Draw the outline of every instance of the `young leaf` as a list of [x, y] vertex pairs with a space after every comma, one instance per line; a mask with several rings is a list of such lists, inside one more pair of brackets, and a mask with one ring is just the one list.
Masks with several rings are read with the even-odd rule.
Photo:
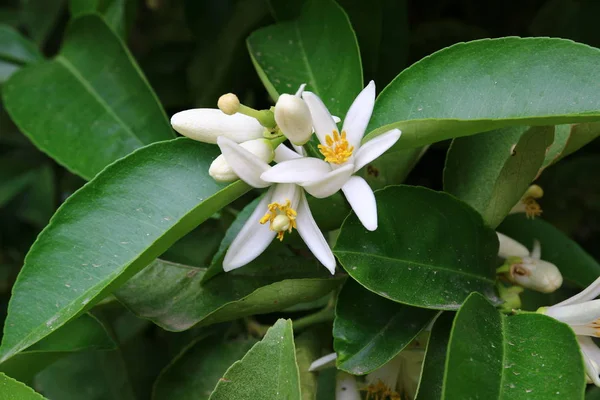
[[291, 400], [301, 400], [298, 366], [296, 362], [294, 341], [291, 321], [279, 319], [267, 332], [262, 341], [253, 346], [243, 358], [233, 364], [219, 381], [210, 397], [210, 400], [253, 400], [257, 399], [272, 400], [286, 399]]
[[344, 223], [334, 251], [346, 271], [363, 286], [379, 295], [398, 302], [419, 307], [447, 310], [457, 309], [471, 292], [477, 291], [494, 300], [495, 265], [498, 243], [494, 231], [485, 226], [481, 217], [477, 212], [448, 194], [418, 187], [404, 186], [393, 186], [376, 192], [379, 226], [375, 232], [366, 231], [355, 215], [348, 217]]
[[448, 152], [444, 174], [444, 190], [464, 201], [480, 212], [484, 220], [490, 227], [495, 228], [518, 202], [530, 184], [535, 178], [544, 160], [547, 148], [551, 145], [553, 136], [553, 127], [509, 127], [476, 135], [454, 139]]
[[247, 191], [249, 187], [241, 181], [228, 185], [217, 183], [208, 175], [209, 164], [218, 154], [218, 149], [214, 146], [183, 138], [149, 145], [114, 163], [72, 196], [62, 205], [30, 250], [13, 289], [0, 354], [0, 360], [3, 361], [46, 336], [87, 309], [155, 259], [176, 241], [220, 209]]
[[394, 147], [401, 148], [417, 147], [453, 137], [465, 136], [508, 126], [523, 125], [549, 125], [600, 121], [600, 99], [597, 95], [600, 85], [596, 77], [600, 72], [600, 50], [564, 39], [538, 38], [510, 38], [488, 39], [456, 44], [432, 54], [403, 71], [382, 92], [377, 99], [369, 127], [372, 132], [367, 135], [366, 141], [395, 127], [402, 130], [402, 137]]
[[503, 316], [482, 296], [475, 293], [470, 296], [458, 312], [455, 318], [448, 348], [442, 398], [523, 399], [537, 398], [542, 399], [554, 398], [558, 396], [562, 399], [582, 399], [585, 387], [584, 370], [578, 344], [573, 333], [569, 327], [547, 316], [536, 314], [524, 314], [513, 316]]
[[343, 117], [363, 85], [361, 61], [355, 34], [343, 9], [332, 0], [309, 0], [305, 5], [299, 18], [293, 21], [280, 23], [255, 31], [247, 40], [249, 51], [259, 75], [272, 98], [276, 101], [280, 93], [295, 93], [301, 84], [307, 83], [306, 90], [312, 91], [322, 98], [332, 114]]
[[365, 289], [353, 280], [348, 279], [340, 292], [336, 306], [336, 315], [333, 328], [334, 348], [338, 354], [337, 368], [355, 375], [362, 375], [370, 372], [380, 367], [392, 359], [414, 339], [429, 323], [439, 313], [433, 310], [412, 307], [390, 301]]
[[332, 277], [321, 264], [315, 261], [310, 262], [302, 257], [278, 254], [272, 251], [268, 251], [248, 265], [230, 272], [218, 275], [205, 283], [201, 282], [206, 270], [157, 260], [128, 281], [116, 294], [117, 298], [137, 315], [149, 319], [167, 330], [176, 331], [186, 330], [197, 324], [207, 325], [251, 315], [278, 311], [299, 303], [318, 299], [335, 289], [342, 283], [343, 277]]
[[523, 214], [515, 214], [507, 217], [503, 223], [498, 227], [498, 231], [516, 240], [531, 249], [535, 240], [540, 241], [542, 252], [542, 259], [553, 263], [559, 268], [565, 279], [584, 289], [600, 275], [600, 264], [575, 242], [557, 228], [540, 218], [529, 219]]
[[98, 15], [86, 15], [73, 21], [69, 26], [61, 52], [55, 59], [24, 68], [12, 76], [2, 89], [3, 98], [7, 111], [20, 130], [25, 133], [36, 146], [72, 171], [86, 179], [90, 179], [110, 163], [147, 144], [173, 138], [173, 132], [161, 106], [125, 45]]
[[14, 379], [9, 377], [2, 373], [0, 373], [0, 395], [3, 400], [44, 400], [45, 398], [26, 385]]

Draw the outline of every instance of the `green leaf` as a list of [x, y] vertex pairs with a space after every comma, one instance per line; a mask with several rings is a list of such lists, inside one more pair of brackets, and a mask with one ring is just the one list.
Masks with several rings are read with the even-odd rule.
[[310, 209], [316, 222], [320, 229], [324, 232], [338, 229], [351, 210], [345, 198], [340, 191], [333, 195], [323, 199], [307, 196]]
[[444, 312], [435, 320], [427, 345], [423, 368], [416, 398], [418, 400], [438, 400], [442, 398], [442, 392], [447, 350], [450, 334], [455, 313], [449, 312]]
[[480, 212], [484, 220], [490, 227], [495, 228], [518, 202], [536, 176], [544, 160], [547, 148], [551, 145], [554, 129], [550, 127], [517, 127], [501, 128], [494, 131], [466, 137], [456, 138], [448, 151], [444, 173], [444, 190], [464, 201]]
[[219, 381], [210, 397], [211, 400], [227, 400], [231, 399], [242, 400], [269, 399], [277, 400], [281, 399], [296, 400], [301, 399], [298, 367], [296, 361], [291, 320], [279, 319], [267, 332], [262, 341], [253, 346], [243, 358], [233, 364]]
[[402, 129], [402, 137], [394, 147], [400, 148], [417, 147], [450, 138], [469, 135], [513, 125], [533, 125], [537, 126], [596, 121], [600, 120], [600, 99], [597, 95], [600, 85], [595, 77], [600, 73], [600, 50], [585, 45], [562, 39], [509, 37], [496, 39], [487, 39], [457, 44], [432, 54], [403, 71], [378, 97], [369, 127], [372, 132], [367, 135], [366, 141], [393, 128]]
[[472, 294], [458, 312], [455, 318], [448, 348], [443, 390], [443, 398], [451, 399], [468, 398], [497, 399], [529, 399], [534, 398], [545, 399], [558, 397], [562, 399], [582, 399], [585, 388], [584, 370], [578, 344], [574, 334], [568, 326], [546, 316], [538, 314], [524, 314], [508, 317], [501, 314], [484, 298], [478, 294]]
[[42, 1], [30, 0], [20, 0], [21, 8], [21, 16], [23, 24], [25, 25], [29, 34], [41, 49], [54, 28], [61, 14], [65, 0], [46, 0]]
[[332, 0], [310, 0], [305, 5], [299, 18], [294, 21], [280, 23], [255, 31], [247, 40], [249, 51], [260, 78], [274, 101], [282, 93], [295, 93], [301, 84], [307, 83], [306, 90], [312, 91], [322, 98], [332, 114], [343, 117], [363, 85], [360, 55], [356, 39], [348, 18], [342, 8]]
[[110, 350], [116, 348], [116, 344], [110, 336], [105, 327], [95, 318], [88, 314], [84, 314], [54, 332], [39, 342], [11, 358], [0, 365], [0, 371], [12, 377], [22, 381], [29, 382], [35, 374], [58, 359], [70, 353], [85, 350]]
[[13, 289], [0, 355], [2, 361], [38, 341], [71, 319], [82, 313], [151, 262], [179, 239], [220, 209], [247, 191], [249, 187], [241, 181], [226, 186], [215, 182], [208, 174], [209, 163], [219, 154], [218, 147], [182, 138], [147, 146], [113, 164], [68, 199], [57, 212], [30, 250]]
[[257, 341], [253, 339], [226, 341], [221, 338], [214, 336], [209, 338], [204, 338], [194, 342], [182, 351], [161, 373], [154, 385], [152, 400], [168, 400], [172, 399], [185, 400], [207, 400], [221, 377], [233, 363], [241, 359]]
[[127, 48], [98, 15], [87, 15], [73, 21], [69, 26], [61, 52], [55, 59], [23, 68], [4, 84], [2, 92], [7, 111], [20, 130], [27, 135], [36, 146], [75, 173], [87, 179], [91, 178], [112, 162], [147, 144], [157, 141], [174, 138], [173, 132], [163, 110]]
[[[316, 330], [310, 330], [299, 335], [295, 340], [296, 354], [296, 358], [299, 371], [299, 375], [302, 400], [313, 400], [316, 398], [318, 387], [317, 374], [309, 371], [309, 367], [315, 360], [319, 358], [324, 335]], [[329, 338], [329, 334], [325, 337]]]
[[18, 31], [7, 25], [0, 24], [0, 84], [4, 82], [24, 65], [41, 61], [44, 58], [37, 48], [36, 45], [21, 35]]
[[0, 397], [4, 400], [42, 400], [46, 398], [37, 393], [32, 389], [24, 384], [16, 380], [9, 377], [2, 373], [0, 373]]
[[100, 14], [111, 28], [116, 33], [122, 38], [126, 38], [127, 24], [127, 15], [128, 0], [70, 0], [69, 5], [72, 17], [76, 18], [83, 15], [96, 12]]
[[375, 232], [366, 231], [355, 215], [351, 215], [344, 223], [334, 251], [346, 271], [363, 286], [379, 295], [398, 302], [420, 307], [445, 310], [457, 309], [471, 292], [477, 291], [492, 299], [497, 299], [494, 290], [495, 266], [498, 244], [494, 231], [484, 225], [480, 215], [468, 206], [445, 193], [417, 187], [405, 186], [393, 186], [376, 192], [379, 226]]
[[557, 228], [540, 218], [529, 219], [523, 214], [516, 214], [508, 216], [503, 223], [498, 227], [498, 231], [516, 240], [531, 249], [535, 239], [541, 243], [542, 259], [551, 262], [557, 266], [566, 280], [580, 287], [586, 287], [594, 281], [600, 274], [600, 264], [575, 242]]
[[334, 348], [338, 356], [337, 361], [337, 368], [355, 375], [361, 375], [371, 372], [385, 364], [393, 358], [411, 342], [431, 321], [439, 313], [433, 310], [412, 307], [390, 301], [367, 290], [349, 278], [340, 292], [336, 306], [336, 313], [333, 330]]
[[417, 163], [421, 157], [427, 150], [428, 146], [422, 148], [406, 149], [388, 151], [381, 156], [369, 163], [356, 174], [362, 177], [368, 182], [370, 187], [375, 190], [383, 188], [390, 185], [395, 185], [403, 183], [407, 176]]
[[586, 123], [582, 124], [562, 125], [555, 126], [555, 138], [551, 147], [549, 148], [542, 166], [542, 170], [553, 164], [557, 163], [561, 159], [574, 152], [600, 136], [600, 123]]
[[203, 284], [202, 279], [206, 269], [191, 267], [157, 260], [128, 281], [116, 294], [117, 298], [137, 315], [150, 320], [167, 330], [176, 331], [186, 330], [197, 324], [207, 325], [251, 315], [278, 311], [299, 303], [318, 299], [333, 290], [341, 284], [343, 277], [333, 277], [316, 261], [309, 261], [301, 257], [268, 251], [248, 265], [230, 272], [218, 275]]

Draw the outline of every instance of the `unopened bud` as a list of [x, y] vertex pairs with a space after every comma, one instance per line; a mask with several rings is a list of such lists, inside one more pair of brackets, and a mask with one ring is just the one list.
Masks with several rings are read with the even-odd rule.
[[178, 133], [195, 140], [207, 143], [216, 144], [218, 136], [223, 136], [236, 142], [239, 143], [263, 137], [264, 127], [254, 118], [241, 114], [227, 115], [217, 109], [190, 109], [174, 114], [171, 119], [171, 124]]
[[[219, 182], [231, 182], [237, 180], [238, 177], [233, 170], [223, 155], [219, 155], [211, 164], [209, 168], [209, 175]], [[248, 141], [241, 143], [240, 146], [252, 153], [265, 162], [270, 163], [274, 157], [274, 151], [268, 139], [261, 138]]]
[[539, 185], [533, 184], [534, 185], [530, 185], [523, 196], [523, 198], [530, 197], [537, 199], [542, 198], [544, 194], [543, 190]]
[[240, 102], [238, 98], [234, 93], [228, 93], [221, 96], [218, 101], [218, 108], [224, 113], [228, 115], [232, 115], [238, 112], [240, 108]]
[[524, 257], [529, 256], [529, 250], [525, 246], [513, 239], [499, 232], [496, 232], [499, 241], [499, 245], [498, 256], [502, 258], [515, 257]]
[[304, 100], [297, 96], [286, 94], [281, 94], [275, 107], [275, 120], [278, 126], [285, 136], [295, 145], [302, 145], [309, 141], [312, 134], [312, 120], [310, 112]]
[[546, 261], [529, 257], [525, 257], [521, 258], [515, 257], [507, 275], [509, 281], [522, 287], [544, 293], [552, 293], [562, 285], [563, 279], [562, 275], [555, 265]]

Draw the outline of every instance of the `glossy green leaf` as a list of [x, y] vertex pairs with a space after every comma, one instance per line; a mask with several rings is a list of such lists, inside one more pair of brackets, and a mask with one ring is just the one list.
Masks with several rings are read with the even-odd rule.
[[307, 196], [310, 209], [317, 224], [323, 232], [331, 231], [339, 228], [351, 210], [348, 203], [343, 195], [341, 191], [329, 197], [322, 199], [315, 198], [311, 196]]
[[[301, 396], [302, 400], [313, 400], [316, 398], [318, 387], [317, 374], [308, 370], [313, 361], [320, 357], [320, 352], [323, 341], [324, 335], [316, 330], [311, 330], [301, 334], [295, 339], [296, 357], [299, 373]], [[330, 339], [329, 334], [325, 338]]]
[[535, 239], [541, 243], [542, 259], [551, 262], [557, 266], [566, 280], [583, 288], [592, 283], [600, 274], [600, 264], [575, 242], [562, 232], [541, 218], [529, 219], [523, 214], [511, 215], [498, 227], [498, 231], [511, 237], [531, 249]]
[[354, 32], [343, 9], [332, 0], [310, 0], [305, 5], [299, 18], [289, 22], [284, 22], [255, 31], [247, 40], [250, 54], [260, 77], [272, 98], [276, 100], [281, 93], [295, 93], [301, 84], [307, 83], [306, 89], [315, 93], [321, 97], [332, 114], [343, 117], [354, 99], [363, 86], [360, 55]]
[[173, 132], [163, 110], [127, 48], [98, 15], [88, 15], [76, 19], [70, 24], [60, 54], [52, 60], [23, 68], [4, 84], [2, 92], [6, 109], [17, 126], [41, 149], [70, 170], [87, 179], [91, 178], [112, 162], [147, 144], [157, 141], [174, 138]]
[[435, 320], [427, 345], [423, 368], [416, 398], [418, 400], [440, 400], [442, 396], [443, 381], [444, 375], [447, 350], [450, 334], [455, 313], [449, 312], [444, 312]]
[[0, 354], [2, 361], [38, 341], [90, 307], [155, 259], [175, 242], [217, 211], [247, 191], [249, 187], [240, 181], [227, 186], [215, 182], [208, 174], [208, 166], [218, 154], [218, 147], [183, 138], [149, 145], [113, 164], [66, 201], [57, 212], [30, 250], [13, 289]]
[[462, 200], [481, 213], [485, 222], [494, 229], [518, 202], [537, 174], [543, 162], [547, 149], [552, 143], [554, 129], [550, 127], [517, 127], [504, 128], [476, 135], [454, 139], [447, 155], [444, 173], [444, 190]]
[[37, 393], [31, 388], [20, 382], [0, 372], [0, 397], [4, 400], [42, 400], [46, 398]]
[[56, 360], [70, 353], [86, 350], [111, 350], [116, 348], [116, 344], [110, 336], [105, 327], [95, 318], [88, 314], [85, 314], [63, 326], [42, 340], [11, 358], [0, 365], [0, 371], [18, 380], [29, 382], [35, 374]]
[[69, 5], [72, 17], [75, 18], [88, 13], [92, 13], [96, 12], [102, 15], [109, 26], [122, 38], [126, 38], [127, 9], [129, 1], [127, 0], [70, 0]]
[[161, 373], [154, 385], [152, 400], [169, 400], [173, 399], [184, 400], [207, 400], [217, 383], [231, 365], [242, 358], [251, 347], [257, 342], [253, 339], [226, 341], [214, 336], [196, 341], [182, 351]]
[[210, 397], [211, 400], [253, 400], [257, 399], [272, 400], [286, 399], [291, 400], [301, 400], [298, 366], [296, 362], [294, 341], [291, 321], [279, 319], [267, 332], [262, 341], [253, 346], [243, 358], [232, 365], [219, 381]]
[[477, 291], [492, 299], [496, 297], [494, 292], [495, 264], [498, 246], [497, 238], [493, 230], [485, 226], [479, 214], [468, 206], [448, 194], [418, 187], [404, 186], [393, 186], [376, 192], [379, 226], [375, 232], [366, 231], [355, 215], [351, 215], [343, 224], [334, 252], [346, 271], [363, 286], [379, 295], [398, 302], [421, 307], [446, 310], [457, 309], [471, 292]]
[[337, 368], [355, 375], [362, 375], [370, 372], [380, 367], [392, 359], [414, 339], [431, 321], [438, 313], [434, 310], [413, 307], [393, 302], [367, 290], [349, 278], [340, 292], [336, 306], [336, 313], [333, 330], [334, 348], [338, 356], [337, 361]]
[[395, 146], [399, 148], [417, 147], [450, 138], [464, 136], [509, 126], [522, 125], [551, 125], [600, 120], [600, 99], [597, 95], [600, 88], [595, 68], [600, 68], [600, 50], [567, 40], [546, 38], [511, 38], [489, 39], [457, 44], [432, 54], [403, 71], [378, 97], [369, 126], [371, 131], [366, 140], [395, 127], [402, 130], [402, 137]]
[[402, 184], [410, 172], [415, 166], [421, 157], [427, 150], [427, 146], [422, 148], [407, 149], [395, 150], [387, 152], [370, 163], [363, 168], [356, 174], [364, 178], [368, 182], [370, 187], [375, 190], [383, 188], [390, 185]]
[[10, 76], [24, 65], [41, 61], [43, 57], [37, 48], [36, 45], [21, 35], [18, 31], [7, 25], [0, 25], [0, 83], [5, 82]]
[[503, 316], [484, 298], [478, 294], [472, 294], [458, 312], [455, 318], [448, 348], [442, 398], [451, 399], [473, 398], [492, 399], [546, 399], [550, 398], [573, 399], [582, 399], [585, 387], [583, 363], [575, 336], [569, 327], [547, 316], [536, 314], [524, 314], [513, 316]]
[[269, 250], [248, 265], [230, 272], [218, 275], [204, 284], [201, 279], [206, 270], [182, 265], [157, 261], [141, 271], [116, 292], [118, 299], [137, 315], [150, 320], [167, 330], [178, 331], [186, 330], [197, 324], [207, 325], [251, 315], [281, 310], [296, 304], [321, 298], [341, 284], [343, 277], [332, 277], [322, 265], [315, 261], [309, 261], [300, 257]]
[[543, 169], [557, 162], [568, 155], [576, 151], [596, 138], [600, 135], [600, 123], [582, 123], [584, 124], [559, 125], [555, 127], [555, 138], [553, 144], [548, 150], [542, 168]]
[[40, 48], [44, 44], [57, 23], [66, 2], [66, 0], [46, 0], [42, 1], [30, 0], [18, 0], [22, 7], [21, 16], [21, 21], [25, 26], [33, 40], [37, 43]]

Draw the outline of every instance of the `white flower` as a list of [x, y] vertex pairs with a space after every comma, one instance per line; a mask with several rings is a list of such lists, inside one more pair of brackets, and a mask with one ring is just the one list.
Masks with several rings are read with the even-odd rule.
[[525, 213], [528, 218], [533, 218], [538, 217], [542, 214], [542, 210], [537, 200], [538, 199], [542, 198], [544, 193], [542, 188], [538, 185], [534, 184], [530, 185], [517, 204], [510, 210], [509, 214], [520, 213]]
[[537, 312], [542, 313], [569, 325], [577, 336], [584, 360], [588, 382], [600, 387], [600, 350], [592, 340], [591, 337], [600, 337], [600, 300], [594, 300], [600, 293], [600, 277], [580, 293], [553, 306], [540, 308]]
[[303, 92], [302, 97], [306, 101], [312, 117], [314, 129], [321, 143], [319, 148], [326, 160], [306, 157], [279, 163], [260, 177], [265, 181], [281, 183], [298, 183], [309, 193], [318, 198], [328, 197], [341, 189], [363, 225], [369, 230], [375, 230], [377, 226], [377, 209], [373, 192], [364, 179], [353, 175], [358, 170], [384, 153], [400, 138], [401, 132], [396, 128], [360, 145], [373, 110], [375, 99], [375, 85], [372, 80], [354, 101], [347, 114], [341, 133], [338, 132], [334, 119], [318, 96], [310, 92]]
[[227, 115], [218, 109], [203, 108], [201, 109], [191, 109], [179, 112], [172, 116], [171, 121], [171, 125], [178, 133], [195, 140], [207, 143], [216, 144], [219, 136], [227, 137], [237, 143], [240, 143], [255, 139], [262, 138], [265, 128], [256, 119], [246, 115], [238, 113], [231, 115]]
[[[233, 170], [226, 160], [224, 156], [221, 154], [212, 162], [209, 168], [209, 175], [219, 182], [232, 182], [240, 178], [238, 176]], [[269, 140], [262, 138], [260, 139], [254, 139], [241, 143], [240, 146], [247, 150], [266, 163], [270, 163], [274, 158], [275, 153]]]
[[497, 232], [500, 245], [499, 247], [498, 256], [507, 260], [505, 264], [498, 272], [506, 272], [506, 278], [514, 284], [544, 293], [550, 293], [555, 291], [562, 285], [563, 279], [562, 275], [557, 267], [552, 263], [541, 259], [541, 247], [539, 241], [535, 240], [531, 253], [522, 244], [507, 236]]
[[[295, 228], [314, 255], [333, 275], [335, 271], [335, 259], [327, 242], [316, 224], [310, 210], [303, 189], [297, 185], [290, 183], [274, 185], [261, 179], [260, 175], [271, 168], [267, 163], [231, 140], [220, 136], [217, 141], [222, 153], [233, 170], [243, 181], [256, 188], [263, 188], [271, 186], [228, 249], [223, 262], [223, 267], [226, 272], [247, 264], [260, 255], [277, 235], [281, 241], [286, 231], [290, 232]], [[280, 144], [275, 151], [275, 161], [284, 161], [302, 156]]]
[[279, 128], [285, 136], [289, 139], [291, 143], [297, 146], [301, 146], [310, 140], [313, 132], [312, 121], [310, 110], [301, 96], [306, 85], [302, 84], [295, 95], [285, 94], [280, 95], [275, 107], [274, 112], [275, 120]]

